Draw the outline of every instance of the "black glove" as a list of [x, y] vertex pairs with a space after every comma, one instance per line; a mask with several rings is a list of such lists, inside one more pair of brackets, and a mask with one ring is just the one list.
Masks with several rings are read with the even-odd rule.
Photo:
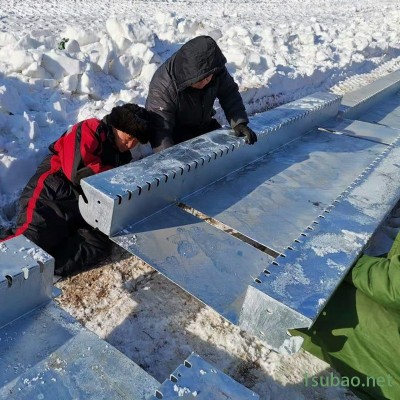
[[238, 137], [245, 137], [245, 142], [248, 144], [253, 144], [258, 141], [257, 140], [257, 136], [255, 132], [251, 129], [248, 127], [246, 123], [241, 123], [239, 124], [233, 128], [234, 131], [234, 135]]

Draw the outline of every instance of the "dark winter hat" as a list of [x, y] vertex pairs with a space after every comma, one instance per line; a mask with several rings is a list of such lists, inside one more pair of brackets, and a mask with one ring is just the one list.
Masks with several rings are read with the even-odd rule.
[[227, 61], [214, 39], [209, 36], [199, 36], [184, 44], [174, 55], [173, 68], [174, 79], [176, 83], [178, 90], [182, 90], [212, 74], [215, 74], [223, 68]]
[[119, 130], [137, 139], [143, 144], [148, 142], [150, 137], [149, 120], [148, 112], [144, 108], [132, 103], [128, 103], [121, 106], [117, 106], [113, 108], [110, 114], [106, 116], [106, 123]]

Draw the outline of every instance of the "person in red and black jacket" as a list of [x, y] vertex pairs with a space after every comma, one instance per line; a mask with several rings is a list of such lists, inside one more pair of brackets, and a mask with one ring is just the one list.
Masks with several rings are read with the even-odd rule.
[[148, 114], [145, 109], [134, 104], [127, 104], [113, 108], [110, 114], [99, 120], [94, 118], [85, 120], [74, 125], [57, 140], [49, 146], [50, 153], [43, 161], [22, 192], [19, 203], [14, 234], [5, 240], [22, 234], [46, 251], [55, 258], [55, 274], [65, 276], [93, 265], [104, 259], [111, 251], [111, 241], [103, 234], [86, 223], [79, 212], [78, 199], [82, 193], [80, 185], [80, 179], [129, 163], [132, 159], [130, 151], [138, 142], [147, 143], [150, 135], [148, 119]]

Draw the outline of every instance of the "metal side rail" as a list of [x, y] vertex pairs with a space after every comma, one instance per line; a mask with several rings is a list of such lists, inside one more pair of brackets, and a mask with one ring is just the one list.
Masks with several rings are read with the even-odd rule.
[[54, 259], [22, 235], [4, 242], [0, 243], [0, 328], [26, 313], [43, 304], [50, 302], [52, 297], [52, 286], [54, 271]]
[[394, 94], [400, 90], [400, 69], [385, 76], [366, 86], [347, 94], [343, 97], [340, 109], [339, 116], [346, 119], [360, 119], [359, 116], [367, 114], [376, 106], [380, 106], [382, 102], [386, 102]]
[[175, 146], [136, 162], [84, 179], [81, 184], [87, 203], [81, 196], [79, 206], [82, 214], [86, 221], [106, 234], [111, 236], [116, 234], [128, 225], [139, 221], [184, 197], [202, 188], [262, 156], [299, 137], [328, 118], [336, 116], [339, 108], [341, 96], [325, 93], [317, 93], [297, 101], [258, 115], [252, 119], [251, 125], [259, 134], [259, 142], [253, 146], [245, 145], [243, 139], [229, 135], [226, 130], [218, 130]]

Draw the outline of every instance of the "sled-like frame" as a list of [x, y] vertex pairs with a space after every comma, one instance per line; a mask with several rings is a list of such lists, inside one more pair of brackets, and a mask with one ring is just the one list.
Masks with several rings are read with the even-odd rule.
[[292, 351], [297, 343], [288, 336], [288, 329], [310, 326], [365, 247], [373, 234], [400, 198], [399, 172], [400, 168], [400, 98], [397, 93], [400, 87], [400, 71], [395, 71], [368, 86], [343, 97], [330, 93], [317, 93], [252, 117], [250, 125], [258, 134], [258, 142], [251, 146], [222, 129], [180, 144], [134, 163], [84, 179], [82, 186], [87, 203], [81, 197], [80, 208], [83, 216], [93, 226], [110, 236], [112, 240], [139, 257], [179, 286], [212, 308], [229, 321], [258, 336], [275, 349]]

